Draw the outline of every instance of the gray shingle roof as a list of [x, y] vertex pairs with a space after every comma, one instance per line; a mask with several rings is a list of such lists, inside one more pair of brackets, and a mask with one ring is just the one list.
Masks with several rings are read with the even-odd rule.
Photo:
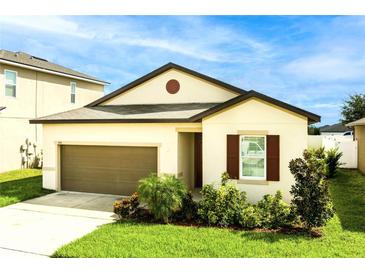
[[341, 123], [337, 123], [337, 124], [330, 125], [326, 125], [322, 127], [319, 128], [320, 132], [344, 132], [352, 130]]
[[208, 116], [218, 112], [230, 106], [234, 105], [251, 98], [257, 98], [293, 112], [307, 117], [309, 123], [320, 122], [320, 116], [306, 111], [283, 102], [254, 91], [250, 91], [246, 93], [233, 98], [227, 101], [218, 103], [191, 103], [167, 104], [124, 105], [115, 106], [107, 105], [106, 106], [98, 105], [92, 106], [88, 105], [82, 108], [36, 119], [30, 120], [31, 124], [54, 123], [127, 123], [178, 122], [197, 122]]
[[120, 121], [124, 122], [151, 121], [157, 122], [186, 120], [191, 117], [215, 106], [221, 103], [183, 103], [179, 104], [173, 104], [127, 105], [115, 105], [88, 107], [84, 107], [77, 109], [35, 119], [31, 120], [31, 123], [52, 123], [69, 121], [86, 122], [94, 121], [95, 122], [113, 122]]
[[0, 50], [0, 60], [3, 60], [17, 63], [51, 71], [65, 74], [78, 77], [100, 82], [108, 83], [104, 81], [94, 77], [62, 66], [48, 61], [42, 58], [30, 55], [30, 54], [22, 52], [15, 52], [4, 50]]

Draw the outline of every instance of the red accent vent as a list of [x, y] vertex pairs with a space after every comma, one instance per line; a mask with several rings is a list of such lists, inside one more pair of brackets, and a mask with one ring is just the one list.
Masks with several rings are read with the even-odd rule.
[[180, 87], [180, 85], [178, 81], [174, 79], [172, 79], [168, 81], [166, 85], [166, 89], [168, 93], [173, 94], [177, 93], [179, 91]]

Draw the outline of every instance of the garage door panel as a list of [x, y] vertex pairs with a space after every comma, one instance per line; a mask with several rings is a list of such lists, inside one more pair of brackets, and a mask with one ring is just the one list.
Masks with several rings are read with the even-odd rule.
[[128, 147], [106, 146], [85, 146], [63, 145], [61, 148], [61, 190], [102, 193], [107, 193], [121, 195], [129, 195], [136, 190], [140, 179], [147, 176], [152, 172], [157, 173], [157, 147]]

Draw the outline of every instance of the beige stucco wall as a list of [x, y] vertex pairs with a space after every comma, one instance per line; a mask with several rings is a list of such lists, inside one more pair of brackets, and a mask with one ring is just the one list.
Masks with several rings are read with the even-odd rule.
[[226, 134], [238, 134], [238, 131], [247, 130], [266, 131], [270, 135], [280, 135], [280, 181], [274, 182], [260, 182], [261, 184], [248, 184], [256, 181], [247, 182], [243, 181], [237, 183], [239, 189], [247, 192], [248, 197], [250, 201], [255, 202], [260, 199], [265, 194], [272, 194], [279, 190], [283, 192], [284, 198], [288, 201], [290, 197], [289, 191], [294, 179], [288, 168], [289, 161], [294, 158], [300, 157], [303, 151], [307, 146], [307, 119], [303, 117], [256, 99], [252, 99], [235, 106], [223, 112], [211, 116], [203, 120], [202, 124], [203, 132], [203, 184], [219, 183], [221, 174], [226, 170]]
[[178, 170], [178, 176], [182, 179], [189, 189], [194, 189], [194, 133], [180, 132], [178, 134], [178, 152], [177, 156]]
[[[255, 202], [268, 193], [274, 194], [278, 189], [283, 192], [285, 201], [290, 199], [289, 191], [294, 179], [288, 168], [289, 161], [294, 158], [299, 157], [307, 146], [307, 119], [303, 117], [256, 99], [251, 99], [207, 118], [202, 121], [203, 145], [203, 184], [219, 183], [221, 174], [226, 170], [226, 134], [237, 134], [241, 131], [263, 131], [273, 135], [280, 135], [280, 182], [260, 182], [260, 184], [244, 181], [235, 182], [241, 190], [246, 191], [251, 202]], [[45, 124], [43, 131], [44, 160], [43, 183], [45, 188], [59, 190], [59, 157], [58, 152], [59, 144], [116, 145], [147, 146], [158, 146], [158, 173], [170, 173], [182, 177], [188, 184], [193, 185], [193, 134], [177, 132], [183, 127], [185, 132], [187, 128], [196, 129], [199, 125], [193, 123], [177, 124], [172, 123], [150, 124], [105, 124], [67, 124], [59, 125]]]
[[[0, 112], [0, 172], [20, 168], [20, 158], [19, 147], [28, 137], [31, 142], [36, 142], [41, 148], [42, 144], [42, 125], [29, 125], [29, 119], [39, 117], [80, 107], [85, 105], [103, 96], [103, 91], [104, 87], [100, 85], [44, 73], [18, 67], [0, 64], [0, 106], [4, 106], [7, 108]], [[4, 69], [12, 70], [17, 72], [17, 82], [16, 97], [5, 96]], [[76, 82], [76, 104], [70, 103], [70, 82]]]
[[69, 144], [107, 145], [153, 146], [158, 146], [158, 173], [165, 173], [178, 174], [178, 133], [176, 128], [180, 126], [187, 127], [196, 127], [196, 124], [174, 124], [165, 123], [161, 124], [77, 124], [51, 125], [44, 125], [43, 132], [44, 163], [43, 174], [43, 187], [50, 189], [59, 189], [59, 172], [58, 143]]
[[360, 171], [364, 174], [365, 174], [365, 125], [360, 125], [362, 126], [355, 126], [355, 137], [357, 141], [358, 139], [358, 167]]
[[[168, 103], [214, 102], [224, 102], [238, 95], [223, 88], [201, 79], [177, 70], [171, 69], [145, 82], [130, 90], [103, 103], [105, 105], [143, 104]], [[175, 79], [179, 81], [180, 85], [180, 90], [175, 94], [169, 94], [166, 90], [165, 85], [171, 79]]]

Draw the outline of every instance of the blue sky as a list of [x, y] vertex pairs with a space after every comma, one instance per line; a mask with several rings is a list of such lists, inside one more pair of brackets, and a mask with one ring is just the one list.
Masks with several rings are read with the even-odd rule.
[[106, 93], [126, 84], [168, 62], [174, 62], [248, 90], [253, 89], [289, 103], [313, 112], [322, 116], [322, 124], [336, 123], [340, 117], [340, 106], [345, 98], [354, 93], [365, 92], [365, 16], [222, 16], [85, 16], [21, 17], [0, 17], [0, 48], [15, 51], [24, 51], [32, 54], [97, 77], [113, 83], [106, 88]]

